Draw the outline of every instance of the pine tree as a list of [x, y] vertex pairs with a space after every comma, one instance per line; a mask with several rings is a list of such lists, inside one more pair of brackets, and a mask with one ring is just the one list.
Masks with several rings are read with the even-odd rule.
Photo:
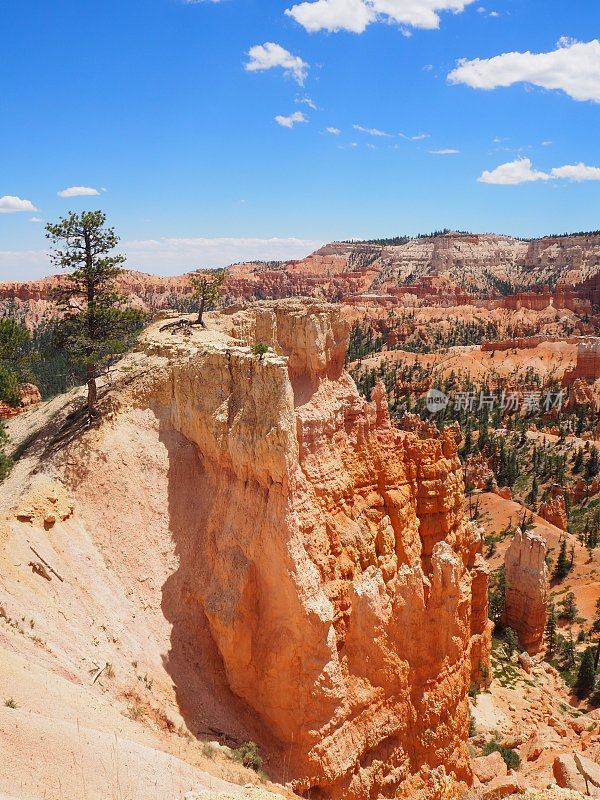
[[569, 560], [567, 556], [567, 543], [565, 537], [561, 541], [559, 552], [553, 573], [553, 578], [559, 581], [564, 579], [569, 572], [570, 568]]
[[589, 479], [596, 477], [600, 469], [600, 458], [597, 447], [593, 445], [590, 450], [587, 462], [585, 466], [585, 477]]
[[97, 378], [115, 356], [124, 353], [132, 344], [140, 329], [144, 315], [140, 311], [124, 307], [124, 298], [114, 291], [115, 281], [122, 272], [121, 265], [126, 259], [120, 255], [110, 255], [119, 240], [113, 229], [105, 227], [106, 217], [100, 210], [78, 214], [72, 213], [55, 224], [48, 224], [46, 228], [47, 236], [54, 246], [53, 262], [63, 269], [71, 270], [52, 295], [63, 315], [57, 330], [57, 341], [65, 348], [73, 362], [85, 368], [87, 383], [87, 410], [90, 418], [97, 414]]
[[564, 660], [569, 668], [574, 668], [576, 661], [576, 652], [575, 643], [573, 637], [572, 629], [570, 627], [569, 632], [569, 638], [564, 642], [563, 652]]
[[527, 502], [529, 505], [533, 505], [536, 503], [538, 496], [538, 484], [536, 476], [534, 475], [531, 488], [528, 494], [527, 498]]
[[552, 603], [548, 608], [547, 619], [545, 631], [547, 644], [548, 655], [552, 656], [555, 650], [557, 642], [557, 624], [555, 608]]
[[12, 406], [18, 406], [20, 402], [19, 384], [27, 375], [27, 365], [29, 360], [28, 347], [30, 340], [30, 335], [27, 329], [12, 317], [8, 316], [0, 320], [0, 401]]
[[575, 595], [573, 592], [569, 592], [561, 602], [562, 610], [560, 616], [570, 622], [574, 622], [577, 616], [578, 612]]
[[592, 649], [588, 647], [582, 655], [575, 686], [576, 692], [579, 697], [585, 697], [593, 691], [595, 683], [595, 670], [594, 655]]
[[516, 633], [512, 628], [508, 627], [504, 633], [504, 638], [508, 655], [510, 657], [519, 647], [519, 642], [518, 637]]
[[506, 595], [506, 576], [505, 567], [501, 566], [493, 575], [493, 583], [489, 591], [488, 606], [488, 613], [489, 619], [495, 623], [495, 625], [499, 625], [501, 619], [505, 609]]
[[[596, 609], [595, 616], [591, 628], [590, 633], [596, 635], [600, 637], [600, 599], [599, 597], [596, 602]], [[596, 644], [595, 654], [594, 659], [595, 669], [597, 670], [599, 666], [600, 660], [600, 638], [599, 638]]]
[[[220, 269], [209, 275], [205, 274], [193, 275], [189, 278], [192, 286], [192, 296], [199, 302], [197, 322], [195, 323], [204, 327], [203, 316], [204, 312], [211, 309], [220, 297], [221, 288], [226, 276], [226, 270]], [[369, 330], [370, 337], [373, 334], [369, 328]]]

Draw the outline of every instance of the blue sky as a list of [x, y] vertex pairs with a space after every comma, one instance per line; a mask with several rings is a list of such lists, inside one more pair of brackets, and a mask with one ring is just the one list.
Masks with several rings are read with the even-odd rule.
[[[49, 273], [43, 224], [69, 211], [102, 207], [120, 234], [130, 267], [165, 274], [255, 257], [297, 257], [330, 239], [414, 234], [444, 227], [525, 235], [598, 228], [600, 204], [600, 42], [600, 7], [596, 0], [484, 0], [309, 0], [301, 6], [293, 0], [230, 0], [195, 2], [176, 0], [1, 0], [0, 160], [0, 279], [23, 279]], [[99, 195], [59, 197], [57, 193], [77, 194], [77, 186], [93, 190]]]

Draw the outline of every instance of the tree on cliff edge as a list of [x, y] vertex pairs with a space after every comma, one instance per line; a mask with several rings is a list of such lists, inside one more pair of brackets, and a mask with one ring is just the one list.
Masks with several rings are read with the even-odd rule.
[[71, 213], [57, 223], [46, 225], [46, 234], [55, 247], [52, 257], [53, 263], [63, 269], [72, 270], [53, 293], [53, 298], [57, 303], [61, 312], [61, 319], [57, 329], [57, 342], [63, 347], [73, 361], [84, 368], [87, 378], [87, 409], [90, 419], [97, 414], [97, 378], [115, 356], [124, 352], [130, 347], [139, 331], [144, 315], [140, 311], [124, 307], [125, 299], [115, 291], [115, 281], [121, 273], [125, 257], [117, 254], [110, 255], [119, 240], [113, 228], [105, 227], [106, 217], [100, 210], [78, 214]]
[[191, 275], [190, 282], [192, 286], [192, 295], [198, 302], [198, 316], [195, 323], [204, 327], [203, 316], [205, 310], [211, 310], [220, 297], [221, 288], [226, 276], [226, 270], [217, 270], [211, 275]]

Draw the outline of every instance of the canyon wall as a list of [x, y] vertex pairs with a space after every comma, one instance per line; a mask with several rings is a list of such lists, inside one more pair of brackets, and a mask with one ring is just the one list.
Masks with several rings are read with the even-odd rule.
[[[375, 387], [372, 404], [363, 400], [343, 366], [348, 331], [338, 309], [321, 303], [267, 303], [221, 318], [228, 339], [171, 362], [167, 374], [155, 375], [152, 388], [137, 399], [155, 409], [167, 442], [172, 429], [194, 445], [199, 459], [188, 485], [174, 479], [170, 507], [188, 556], [173, 579], [182, 595], [176, 605], [206, 617], [232, 691], [252, 709], [279, 743], [295, 790], [313, 798], [447, 797], [452, 780], [472, 781], [466, 742], [469, 719], [467, 693], [471, 681], [489, 673], [490, 624], [487, 618], [487, 569], [480, 554], [481, 534], [465, 519], [462, 471], [457, 454], [458, 436], [454, 428], [426, 439], [392, 427], [382, 386]], [[274, 349], [263, 357], [254, 356], [247, 347], [260, 340]]]
[[[505, 308], [543, 310], [551, 305], [588, 315], [600, 301], [600, 234], [551, 237], [530, 242], [492, 234], [464, 234], [451, 232], [432, 236], [385, 242], [336, 242], [326, 245], [303, 259], [278, 262], [253, 262], [230, 265], [224, 289], [225, 299], [255, 300], [305, 296], [334, 301], [361, 303], [367, 299], [386, 305], [427, 303], [442, 306], [471, 304]], [[168, 308], [189, 310], [192, 302], [188, 276], [160, 277], [128, 270], [120, 280], [120, 289], [134, 305], [153, 311]], [[50, 311], [49, 292], [60, 280], [56, 276], [36, 281], [12, 281], [0, 284], [0, 315], [10, 309], [25, 316], [31, 325], [36, 324]], [[500, 298], [511, 290], [514, 294]]]

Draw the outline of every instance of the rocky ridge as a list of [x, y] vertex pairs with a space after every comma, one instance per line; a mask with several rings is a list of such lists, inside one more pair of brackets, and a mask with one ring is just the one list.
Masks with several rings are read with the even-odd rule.
[[[588, 312], [600, 301], [600, 287], [597, 276], [600, 269], [600, 235], [595, 234], [544, 238], [530, 242], [499, 235], [448, 233], [408, 240], [405, 244], [380, 244], [372, 242], [337, 242], [329, 244], [303, 259], [276, 263], [243, 263], [230, 266], [225, 287], [227, 297], [256, 300], [306, 296], [334, 301], [358, 302], [362, 299], [392, 303], [425, 300], [434, 304], [457, 305], [475, 302], [478, 297], [498, 297], [500, 291], [518, 293], [502, 300], [477, 302], [499, 303], [509, 308], [528, 308], [542, 310], [550, 305]], [[172, 307], [185, 309], [191, 300], [188, 276], [159, 277], [128, 270], [121, 280], [120, 289], [134, 305], [153, 311]], [[49, 310], [49, 290], [60, 280], [56, 276], [32, 282], [11, 281], [0, 284], [0, 314], [10, 309], [25, 316], [30, 324], [37, 324]], [[558, 288], [534, 293], [525, 290], [546, 285]]]

